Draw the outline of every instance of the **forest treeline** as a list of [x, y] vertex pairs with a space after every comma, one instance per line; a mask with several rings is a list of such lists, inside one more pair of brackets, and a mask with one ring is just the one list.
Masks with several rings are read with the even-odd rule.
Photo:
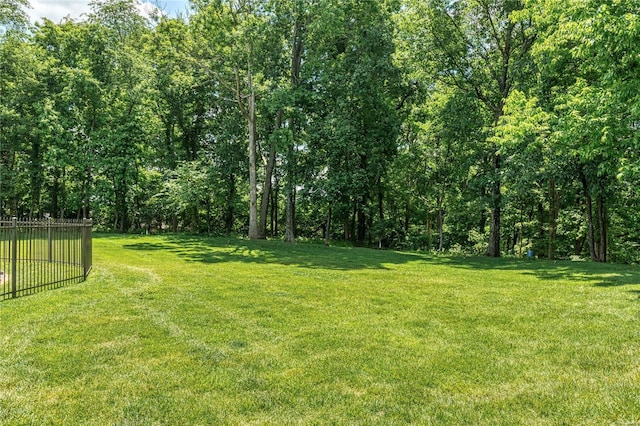
[[95, 0], [91, 12], [81, 20], [41, 21], [31, 26], [26, 17], [27, 0], [0, 0], [0, 216], [93, 218], [100, 229], [127, 232], [179, 231], [245, 235], [251, 238], [322, 239], [368, 246], [521, 256], [528, 250], [547, 258], [582, 257], [597, 261], [640, 262], [640, 143], [640, 4], [639, 0], [194, 0], [186, 16], [140, 15], [134, 0]]

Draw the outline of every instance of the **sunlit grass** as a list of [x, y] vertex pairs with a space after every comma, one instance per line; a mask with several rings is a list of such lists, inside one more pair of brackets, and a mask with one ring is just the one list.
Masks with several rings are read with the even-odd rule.
[[0, 303], [0, 424], [415, 424], [622, 424], [640, 422], [640, 276], [636, 268], [585, 263], [473, 258], [438, 258], [415, 254], [262, 241], [168, 237], [102, 237], [94, 239], [94, 270], [87, 282]]

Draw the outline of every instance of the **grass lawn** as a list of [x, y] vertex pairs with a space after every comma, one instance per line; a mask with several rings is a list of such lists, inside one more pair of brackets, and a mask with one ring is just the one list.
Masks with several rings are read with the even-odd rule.
[[87, 282], [0, 303], [0, 424], [8, 425], [301, 424], [488, 424], [570, 424], [623, 425], [640, 423], [640, 269], [632, 267], [573, 262], [551, 262], [532, 260], [434, 257], [416, 254], [263, 241], [169, 237], [97, 236], [94, 240], [94, 269]]

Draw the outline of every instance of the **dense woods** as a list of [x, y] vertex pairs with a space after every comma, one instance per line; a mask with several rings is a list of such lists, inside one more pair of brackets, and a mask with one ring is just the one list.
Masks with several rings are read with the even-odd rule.
[[139, 16], [133, 0], [95, 0], [92, 13], [82, 20], [43, 21], [31, 26], [25, 16], [26, 0], [0, 0], [0, 216], [93, 218], [101, 229], [125, 232], [188, 232], [246, 235], [251, 238], [313, 239], [379, 247], [522, 256], [529, 250], [547, 258], [583, 257], [597, 261], [640, 262], [640, 254], [640, 0], [192, 0], [189, 16]]

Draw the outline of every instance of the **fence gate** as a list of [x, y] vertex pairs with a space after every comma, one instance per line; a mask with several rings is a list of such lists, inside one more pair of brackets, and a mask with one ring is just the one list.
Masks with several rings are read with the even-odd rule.
[[24, 220], [14, 218], [7, 220], [0, 220], [0, 300], [15, 298], [48, 289], [57, 288], [69, 283], [77, 283], [85, 280], [92, 267], [92, 221], [88, 219], [78, 221], [49, 219], [41, 220]]

